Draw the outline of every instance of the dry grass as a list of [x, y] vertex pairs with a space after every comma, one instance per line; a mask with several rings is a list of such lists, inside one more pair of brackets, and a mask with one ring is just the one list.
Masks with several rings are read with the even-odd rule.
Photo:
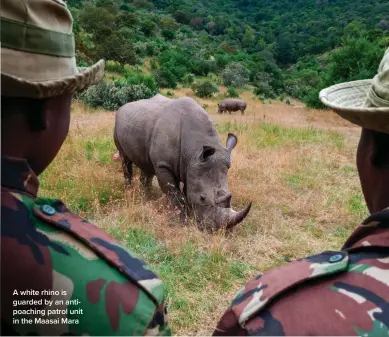
[[[233, 153], [229, 179], [230, 188], [233, 194], [233, 204], [237, 209], [253, 200], [253, 207], [248, 217], [233, 234], [227, 236], [220, 233], [213, 235], [200, 232], [194, 226], [182, 227], [177, 222], [176, 216], [167, 212], [166, 201], [154, 180], [153, 197], [147, 199], [143, 196], [137, 175], [131, 188], [125, 191], [120, 163], [110, 161], [115, 149], [112, 139], [114, 112], [87, 110], [82, 104], [74, 103], [70, 134], [54, 163], [42, 177], [41, 194], [61, 198], [74, 210], [89, 217], [144, 258], [153, 266], [165, 283], [167, 289], [171, 324], [176, 335], [209, 335], [234, 294], [252, 275], [292, 259], [329, 249], [338, 249], [355, 226], [367, 213], [362, 197], [354, 159], [359, 130], [327, 111], [308, 110], [295, 101], [289, 106], [280, 102], [265, 104], [253, 99], [250, 93], [242, 93], [242, 97], [249, 103], [246, 115], [215, 115], [217, 100], [195, 99], [202, 105], [206, 103], [224, 143], [228, 131], [236, 132], [240, 141]], [[186, 95], [192, 96], [190, 88], [175, 90], [175, 97]]]

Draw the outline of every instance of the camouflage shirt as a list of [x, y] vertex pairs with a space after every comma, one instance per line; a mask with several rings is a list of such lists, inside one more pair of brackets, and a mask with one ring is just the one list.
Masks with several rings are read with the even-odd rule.
[[99, 228], [69, 211], [60, 200], [36, 198], [38, 187], [38, 179], [24, 160], [2, 158], [1, 175], [2, 182], [1, 213], [1, 331], [3, 335], [171, 335], [167, 319], [163, 285], [159, 278], [149, 269], [145, 263], [119, 244]]
[[213, 335], [297, 336], [355, 336], [378, 337], [389, 336], [389, 208], [368, 217], [348, 239], [341, 251], [327, 251], [317, 255], [298, 260], [266, 272], [247, 283], [245, 287], [235, 295], [231, 305], [222, 317]]

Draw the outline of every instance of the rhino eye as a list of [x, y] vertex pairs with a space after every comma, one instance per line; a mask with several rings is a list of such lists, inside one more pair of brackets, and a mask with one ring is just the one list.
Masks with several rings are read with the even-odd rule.
[[204, 162], [215, 153], [215, 148], [207, 146], [203, 146], [203, 151], [201, 155], [201, 160]]

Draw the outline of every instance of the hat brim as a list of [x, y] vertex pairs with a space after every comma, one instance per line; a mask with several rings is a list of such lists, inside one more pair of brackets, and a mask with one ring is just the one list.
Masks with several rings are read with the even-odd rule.
[[78, 68], [78, 74], [60, 79], [40, 82], [36, 82], [30, 81], [4, 73], [1, 74], [1, 92], [2, 96], [11, 97], [46, 98], [57, 96], [67, 93], [72, 93], [78, 90], [86, 88], [99, 82], [103, 78], [104, 72], [104, 60], [101, 60], [92, 66], [87, 68]]
[[368, 105], [368, 93], [370, 92], [372, 85], [372, 79], [367, 80], [362, 80], [343, 83], [332, 86], [322, 90], [319, 95], [321, 102], [328, 107], [333, 110], [343, 118], [355, 124], [365, 128], [387, 133], [389, 133], [389, 107], [374, 107]]

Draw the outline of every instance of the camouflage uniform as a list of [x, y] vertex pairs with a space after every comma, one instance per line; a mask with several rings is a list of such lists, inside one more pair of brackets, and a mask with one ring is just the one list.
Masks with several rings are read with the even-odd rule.
[[[24, 160], [7, 158], [2, 158], [1, 241], [1, 287], [2, 335], [28, 334], [53, 335], [170, 335], [170, 330], [167, 320], [162, 282], [143, 262], [116, 242], [107, 234], [94, 225], [70, 212], [60, 200], [36, 198], [38, 187], [38, 179]], [[54, 305], [45, 308], [66, 310], [49, 316], [22, 314], [13, 318], [26, 318], [59, 319], [60, 323], [44, 324], [40, 321], [29, 324], [13, 324], [12, 310], [44, 309], [44, 305], [36, 304], [13, 306], [13, 300], [32, 300], [30, 299], [64, 300], [63, 304]], [[38, 291], [45, 290], [58, 290], [60, 295], [24, 296], [19, 292], [30, 289]], [[79, 319], [79, 324], [62, 324], [62, 318]], [[83, 313], [74, 314], [74, 309], [82, 309]], [[13, 295], [15, 289], [20, 295]]]
[[230, 307], [224, 314], [213, 335], [300, 336], [359, 336], [374, 337], [389, 336], [389, 208], [368, 217], [348, 239], [341, 251], [329, 251], [292, 262], [258, 276], [236, 294]]

